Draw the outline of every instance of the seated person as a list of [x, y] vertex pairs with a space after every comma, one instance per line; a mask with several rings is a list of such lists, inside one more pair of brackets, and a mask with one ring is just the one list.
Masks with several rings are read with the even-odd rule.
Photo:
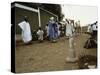
[[38, 39], [41, 43], [43, 40], [43, 35], [44, 33], [42, 29], [41, 30], [41, 26], [37, 32], [38, 38]]

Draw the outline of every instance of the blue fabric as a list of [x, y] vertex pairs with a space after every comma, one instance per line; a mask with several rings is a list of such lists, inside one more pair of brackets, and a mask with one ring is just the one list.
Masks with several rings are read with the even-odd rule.
[[49, 35], [50, 39], [56, 39], [58, 36], [58, 31], [56, 22], [52, 21], [49, 21], [48, 25], [49, 27]]

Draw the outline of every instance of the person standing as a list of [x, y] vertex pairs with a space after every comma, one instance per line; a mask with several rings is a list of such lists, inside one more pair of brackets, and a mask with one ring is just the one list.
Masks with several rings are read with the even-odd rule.
[[91, 25], [92, 27], [92, 31], [93, 37], [96, 37], [97, 35], [97, 27], [98, 29], [97, 25], [97, 21]]
[[31, 30], [30, 25], [28, 21], [27, 15], [26, 17], [25, 15], [23, 21], [18, 24], [18, 25], [22, 30], [22, 39], [25, 44], [29, 44], [31, 42], [32, 38]]
[[49, 29], [48, 24], [46, 24], [45, 29], [46, 35], [46, 39], [48, 39], [49, 33]]
[[78, 60], [77, 56], [76, 58], [75, 46], [74, 39], [75, 33], [75, 29], [73, 25], [74, 25], [72, 21], [70, 20], [66, 20], [67, 24], [66, 25], [66, 34], [69, 38], [69, 42], [68, 55], [66, 59], [67, 62], [74, 62]]
[[52, 42], [56, 42], [57, 40], [57, 30], [58, 32], [57, 28], [57, 24], [54, 19], [54, 17], [51, 17], [49, 23], [48, 22], [49, 32], [49, 38]]
[[58, 37], [59, 39], [61, 34], [60, 25], [62, 24], [58, 23]]

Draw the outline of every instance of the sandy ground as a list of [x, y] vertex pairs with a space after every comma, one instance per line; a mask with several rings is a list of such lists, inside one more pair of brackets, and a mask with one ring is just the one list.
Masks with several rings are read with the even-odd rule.
[[[68, 39], [67, 39], [64, 37], [63, 37], [59, 39], [57, 43], [52, 43], [48, 41], [44, 41], [43, 43], [38, 43], [37, 41], [33, 41], [31, 45], [25, 45], [21, 42], [22, 43], [17, 44], [16, 49], [16, 72], [22, 73], [25, 72], [33, 72], [48, 71], [53, 71], [68, 70], [74, 70], [78, 69], [78, 64], [76, 63], [66, 63], [66, 60], [65, 60], [67, 56], [68, 48], [69, 48]], [[84, 34], [83, 35], [77, 36], [75, 39], [76, 46], [75, 48], [77, 56], [79, 56], [83, 54], [84, 56], [84, 54], [87, 55], [87, 54], [96, 56], [97, 54], [97, 49], [93, 48], [94, 49], [87, 49], [83, 48], [84, 45], [86, 41], [89, 37], [88, 35]]]

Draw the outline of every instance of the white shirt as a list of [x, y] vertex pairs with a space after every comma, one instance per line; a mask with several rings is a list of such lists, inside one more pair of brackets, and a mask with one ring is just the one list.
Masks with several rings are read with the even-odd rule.
[[18, 24], [22, 30], [22, 41], [23, 39], [24, 43], [27, 43], [32, 40], [31, 29], [30, 28], [30, 24], [28, 22], [24, 21], [22, 21], [22, 22]]
[[75, 30], [73, 26], [67, 23], [66, 26], [66, 36], [68, 36], [72, 37], [73, 35], [73, 33]]
[[49, 26], [46, 26], [45, 29], [48, 37], [49, 33]]
[[92, 26], [92, 30], [97, 31], [97, 24]]
[[44, 34], [43, 30], [39, 30], [37, 31], [38, 39], [39, 40], [43, 40], [43, 34]]

